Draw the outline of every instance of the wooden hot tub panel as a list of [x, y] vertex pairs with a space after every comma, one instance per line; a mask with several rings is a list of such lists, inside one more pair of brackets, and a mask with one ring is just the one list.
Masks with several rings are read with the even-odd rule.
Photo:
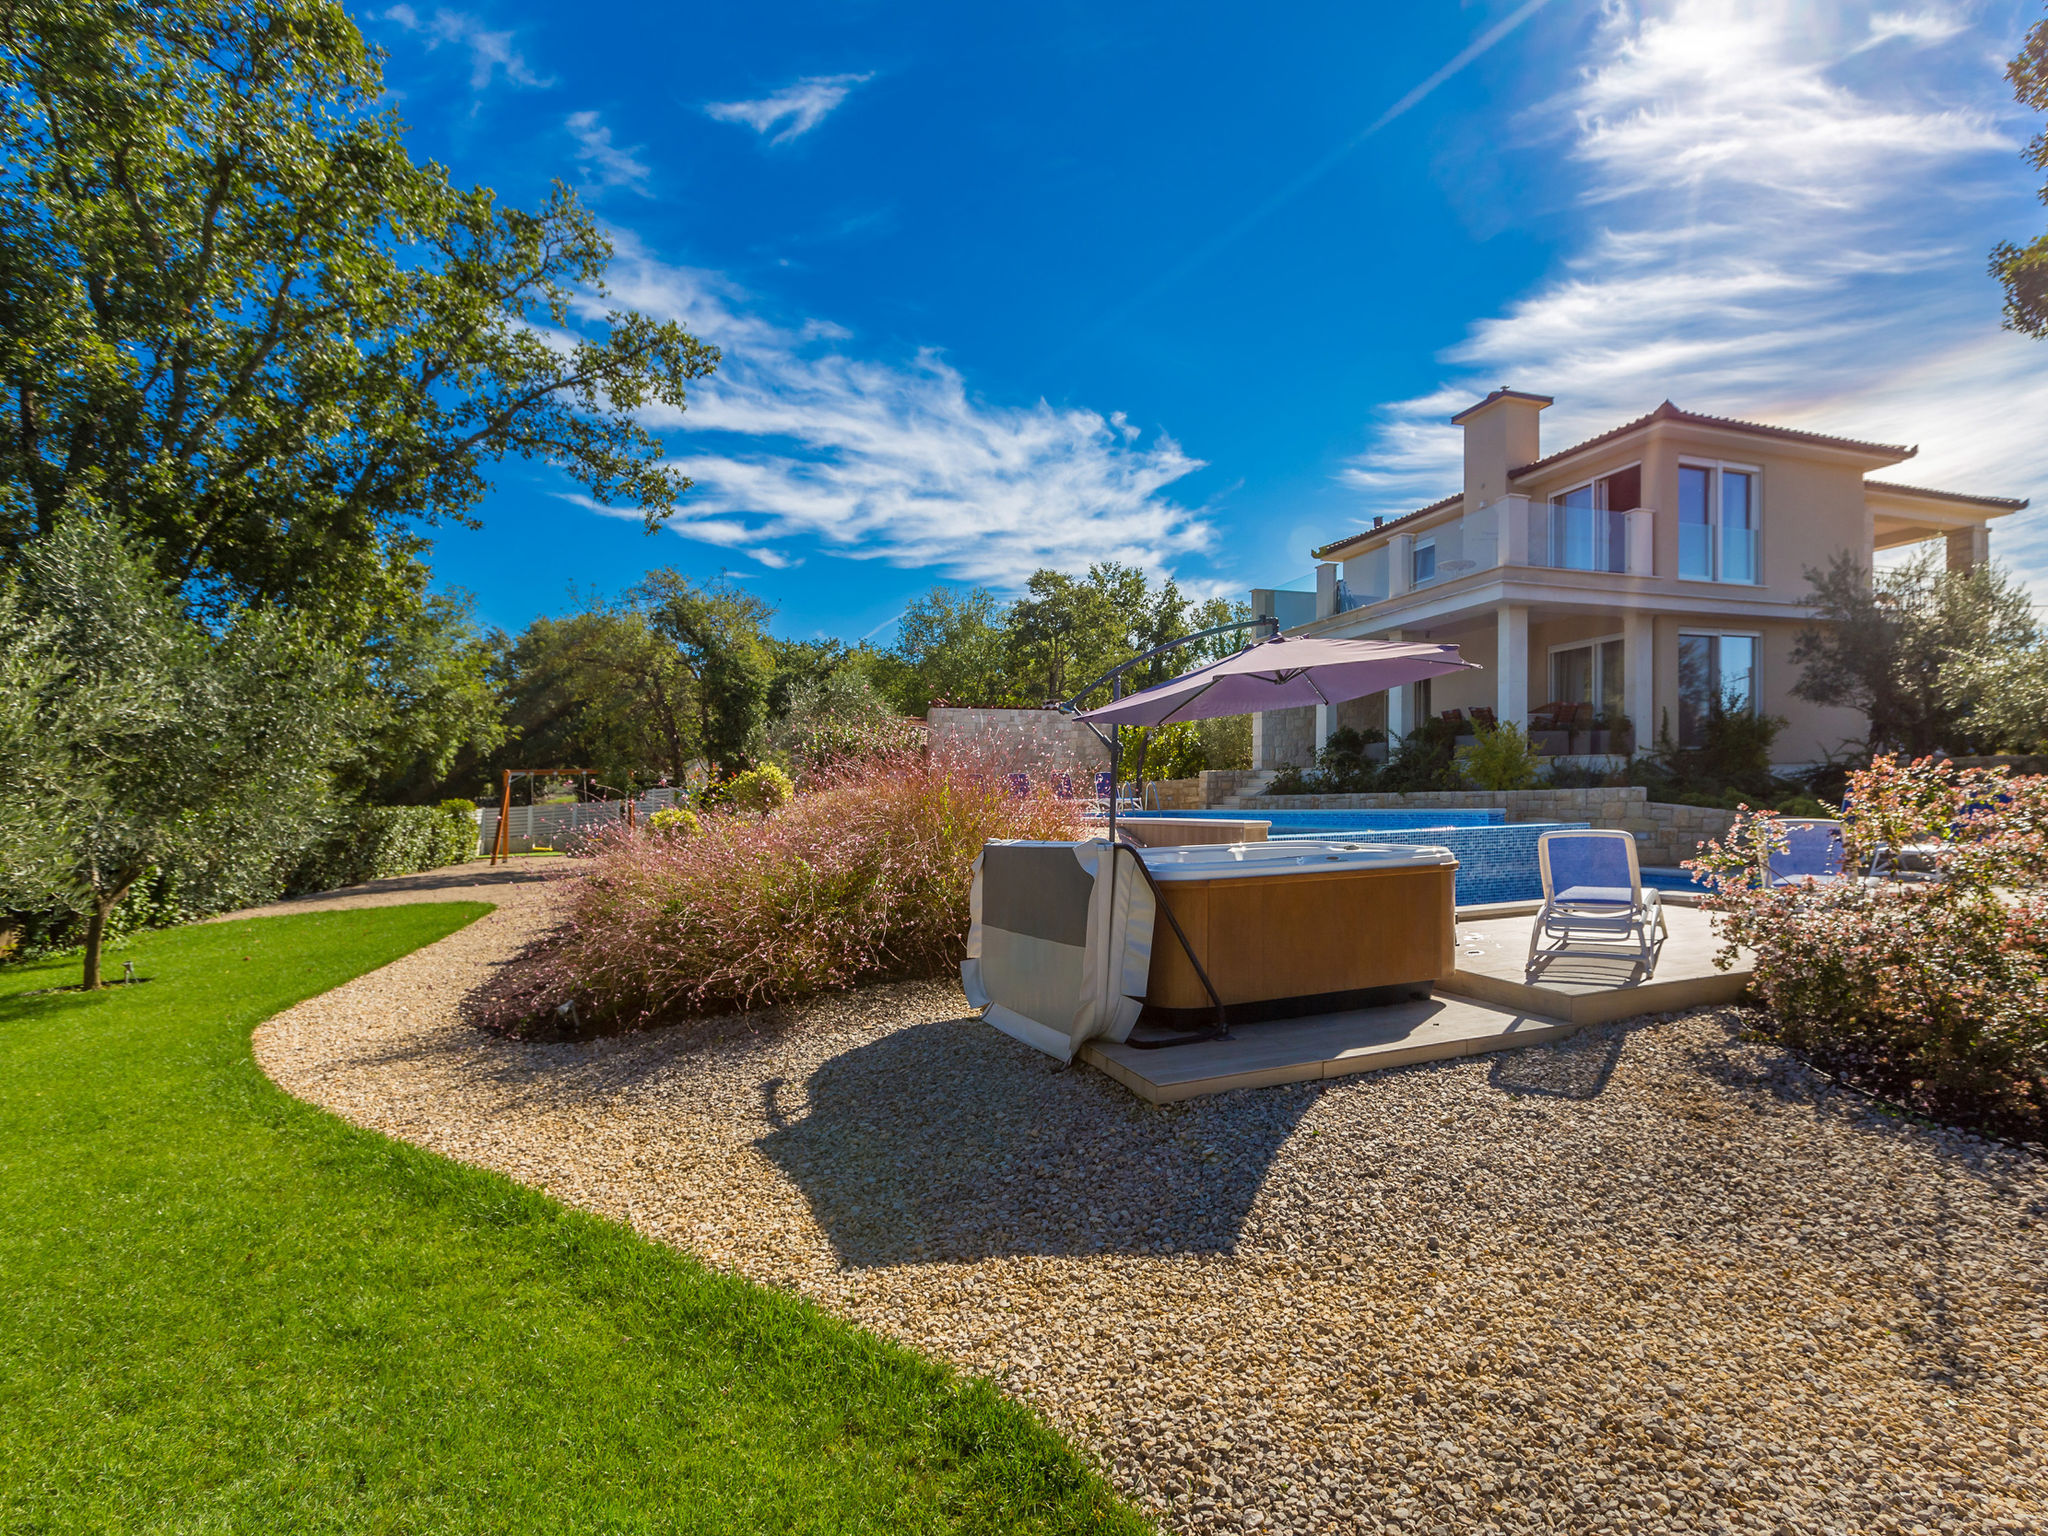
[[[1453, 968], [1455, 943], [1454, 866], [1378, 870], [1345, 869], [1217, 879], [1162, 881], [1160, 889], [1227, 1005], [1434, 982]], [[1207, 1009], [1208, 996], [1163, 916], [1154, 926], [1147, 1007], [1168, 1010]]]

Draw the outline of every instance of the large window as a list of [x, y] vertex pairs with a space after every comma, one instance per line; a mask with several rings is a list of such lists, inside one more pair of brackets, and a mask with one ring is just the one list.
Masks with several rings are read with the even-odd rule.
[[1411, 585], [1418, 585], [1434, 578], [1437, 568], [1437, 553], [1434, 539], [1415, 544], [1412, 554]]
[[1754, 635], [1682, 633], [1679, 639], [1679, 746], [1692, 749], [1705, 745], [1706, 730], [1717, 704], [1725, 712], [1753, 712], [1756, 706], [1757, 639]]
[[1550, 497], [1544, 546], [1531, 552], [1536, 562], [1555, 568], [1619, 572], [1626, 571], [1626, 512], [1637, 507], [1641, 499], [1641, 466], [1634, 465]]
[[1611, 723], [1625, 715], [1624, 647], [1621, 638], [1611, 638], [1551, 650], [1551, 698], [1555, 703], [1593, 705], [1597, 713]]
[[1758, 578], [1758, 477], [1755, 471], [1724, 466], [1684, 464], [1679, 469], [1679, 575], [1684, 579], [1755, 583]]

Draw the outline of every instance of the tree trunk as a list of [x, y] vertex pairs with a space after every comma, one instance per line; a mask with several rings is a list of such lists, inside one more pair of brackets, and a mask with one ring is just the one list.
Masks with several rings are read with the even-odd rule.
[[88, 921], [84, 945], [82, 990], [91, 991], [101, 988], [100, 965], [102, 948], [107, 919], [114, 901], [96, 900]]

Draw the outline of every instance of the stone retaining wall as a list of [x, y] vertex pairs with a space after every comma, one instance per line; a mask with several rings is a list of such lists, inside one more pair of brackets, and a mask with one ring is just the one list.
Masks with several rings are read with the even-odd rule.
[[1200, 777], [1147, 781], [1144, 786], [1143, 803], [1146, 809], [1185, 811], [1208, 809], [1210, 803], [1203, 796], [1203, 780], [1207, 777], [1206, 773]]
[[1667, 867], [1694, 856], [1701, 842], [1725, 836], [1736, 813], [1718, 809], [1650, 802], [1645, 787], [1628, 787], [1561, 788], [1508, 791], [1448, 791], [1410, 794], [1366, 793], [1246, 797], [1241, 808], [1251, 813], [1260, 810], [1477, 809], [1504, 808], [1509, 822], [1550, 821], [1583, 822], [1597, 827], [1625, 829], [1635, 835], [1640, 863]]

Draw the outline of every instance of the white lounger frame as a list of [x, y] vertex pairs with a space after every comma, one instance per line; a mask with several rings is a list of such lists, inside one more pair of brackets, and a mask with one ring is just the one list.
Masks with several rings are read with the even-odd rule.
[[[1643, 887], [1635, 838], [1629, 832], [1611, 829], [1585, 829], [1543, 833], [1538, 840], [1538, 859], [1544, 895], [1543, 904], [1533, 925], [1525, 971], [1534, 969], [1540, 961], [1563, 953], [1579, 941], [1596, 941], [1610, 954], [1622, 944], [1632, 944], [1646, 974], [1654, 968], [1656, 948], [1669, 933], [1659, 891]], [[1549, 846], [1552, 839], [1617, 839], [1625, 846], [1632, 899], [1626, 911], [1611, 902], [1594, 904], [1558, 901], [1550, 863]]]

